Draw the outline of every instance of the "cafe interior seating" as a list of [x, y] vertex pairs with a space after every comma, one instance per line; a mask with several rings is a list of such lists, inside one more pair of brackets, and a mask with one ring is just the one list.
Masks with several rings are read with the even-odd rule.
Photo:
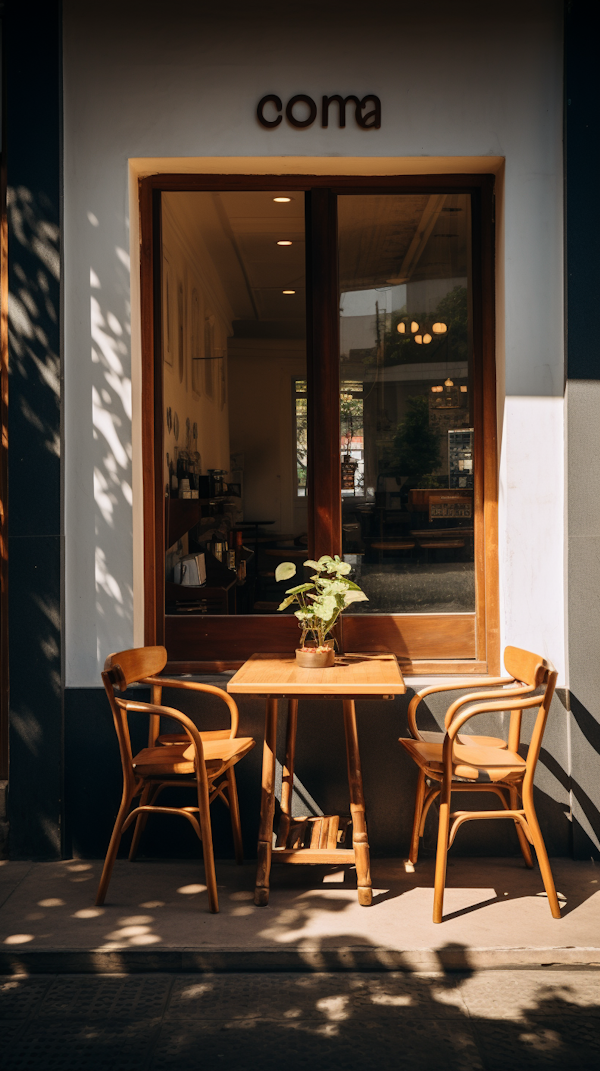
[[[527, 867], [533, 866], [530, 844], [534, 846], [552, 916], [560, 919], [560, 909], [546, 849], [534, 806], [533, 781], [557, 676], [554, 666], [537, 655], [514, 647], [507, 647], [503, 656], [508, 677], [446, 683], [422, 689], [411, 701], [408, 717], [411, 738], [401, 738], [400, 743], [419, 767], [409, 865], [414, 867], [418, 857], [419, 838], [423, 835], [426, 817], [434, 800], [440, 801], [435, 877], [433, 922], [442, 923], [447, 854], [461, 825], [468, 820], [507, 818], [514, 821], [522, 853]], [[417, 708], [426, 696], [438, 692], [454, 690], [466, 686], [493, 686], [486, 691], [475, 691], [454, 700], [445, 714], [445, 733], [419, 730], [416, 719]], [[461, 732], [466, 722], [479, 714], [510, 710], [508, 739], [471, 735]], [[452, 792], [491, 793], [499, 797], [503, 809], [450, 811]], [[522, 713], [538, 707], [528, 747], [521, 742]]]
[[[147, 819], [153, 813], [182, 816], [189, 821], [202, 843], [205, 874], [210, 912], [219, 911], [210, 814], [210, 804], [219, 797], [230, 810], [236, 862], [243, 863], [241, 823], [234, 767], [256, 744], [252, 737], [238, 737], [239, 717], [236, 701], [220, 688], [198, 682], [158, 676], [167, 663], [167, 651], [162, 645], [128, 650], [108, 655], [102, 677], [112, 712], [118, 739], [123, 773], [123, 794], [106, 857], [96, 898], [97, 906], [104, 903], [122, 835], [136, 821], [129, 854], [130, 861], [135, 858]], [[225, 703], [229, 710], [230, 725], [229, 729], [200, 730], [187, 715], [176, 709], [161, 704], [162, 689], [166, 687], [215, 695]], [[148, 746], [133, 756], [128, 716], [139, 713], [149, 717]], [[194, 790], [198, 805], [180, 806], [157, 804], [158, 797], [166, 787]], [[115, 691], [123, 692], [134, 683], [149, 685], [152, 690], [152, 703], [122, 698]], [[161, 718], [178, 723], [183, 732], [161, 733]], [[139, 803], [131, 810], [131, 805], [139, 796]]]

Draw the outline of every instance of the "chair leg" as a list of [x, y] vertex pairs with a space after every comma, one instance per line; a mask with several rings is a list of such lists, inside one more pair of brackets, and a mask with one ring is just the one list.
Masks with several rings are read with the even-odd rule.
[[[146, 825], [148, 817], [147, 813], [138, 814], [136, 821], [128, 858], [130, 861], [134, 861], [136, 857], [141, 837]], [[153, 785], [148, 784], [144, 788], [140, 800], [140, 806], [144, 806], [149, 803], [149, 799]]]
[[126, 793], [124, 792], [111, 837], [97, 893], [95, 902], [97, 906], [102, 906], [104, 903], [114, 864], [117, 854], [122, 834], [122, 827], [134, 797], [134, 793]]
[[227, 771], [228, 791], [228, 796], [236, 862], [240, 865], [243, 864], [243, 850], [239, 803], [234, 768], [230, 767]]
[[441, 923], [443, 918], [443, 904], [446, 874], [450, 820], [451, 782], [445, 779], [441, 789], [439, 808], [438, 839], [436, 857], [434, 892], [433, 923]]
[[[533, 860], [529, 843], [522, 826], [517, 820], [515, 825], [521, 851], [524, 859], [525, 865], [529, 868], [533, 868]], [[510, 805], [512, 810], [519, 810], [519, 801], [517, 787], [511, 785], [509, 789], [510, 799]]]
[[209, 804], [208, 783], [205, 776], [198, 784], [198, 800], [199, 816], [202, 839], [203, 858], [209, 903], [209, 908], [212, 913], [219, 913], [216, 875]]
[[553, 918], [561, 919], [560, 909], [549, 861], [533, 802], [532, 786], [523, 786], [523, 806], [525, 813], [525, 817], [531, 833], [545, 889]]
[[425, 775], [423, 770], [419, 769], [415, 802], [415, 806], [413, 824], [408, 862], [414, 866], [417, 863], [420, 837], [420, 829], [421, 819], [426, 787], [425, 782]]

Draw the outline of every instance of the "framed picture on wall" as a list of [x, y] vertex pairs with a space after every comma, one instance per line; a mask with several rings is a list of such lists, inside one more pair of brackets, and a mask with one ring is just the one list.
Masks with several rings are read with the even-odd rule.
[[224, 346], [220, 352], [220, 359], [218, 363], [219, 373], [220, 397], [220, 406], [221, 410], [224, 408], [227, 402], [227, 361], [226, 350]]
[[197, 288], [193, 286], [190, 297], [190, 314], [189, 319], [191, 367], [191, 379], [192, 391], [200, 397], [202, 391], [203, 341], [200, 330], [200, 300]]
[[185, 323], [184, 316], [185, 312], [184, 291], [183, 282], [178, 279], [177, 288], [177, 365], [179, 380], [183, 384], [185, 372]]
[[175, 338], [175, 321], [176, 317], [174, 285], [174, 279], [168, 252], [163, 249], [163, 283], [162, 287], [163, 315], [163, 356], [164, 364], [172, 369], [174, 362]]
[[215, 322], [214, 316], [210, 315], [205, 318], [204, 325], [204, 361], [203, 361], [205, 372], [205, 390], [208, 397], [213, 398], [214, 394], [213, 372], [214, 356], [214, 344]]

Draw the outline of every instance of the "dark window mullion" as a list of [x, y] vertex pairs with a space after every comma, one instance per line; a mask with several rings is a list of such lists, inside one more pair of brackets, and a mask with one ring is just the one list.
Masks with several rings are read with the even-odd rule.
[[339, 306], [337, 228], [337, 198], [329, 188], [311, 190], [306, 196], [307, 348], [308, 416], [308, 467], [309, 551], [310, 555], [339, 554], [341, 549], [341, 513], [339, 333]]

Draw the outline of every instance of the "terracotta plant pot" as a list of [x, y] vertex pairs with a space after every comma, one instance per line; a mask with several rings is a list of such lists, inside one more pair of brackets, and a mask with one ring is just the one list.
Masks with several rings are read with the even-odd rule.
[[335, 653], [333, 647], [329, 647], [326, 649], [307, 648], [296, 649], [295, 654], [297, 664], [300, 668], [313, 669], [321, 669], [333, 666], [335, 661]]

